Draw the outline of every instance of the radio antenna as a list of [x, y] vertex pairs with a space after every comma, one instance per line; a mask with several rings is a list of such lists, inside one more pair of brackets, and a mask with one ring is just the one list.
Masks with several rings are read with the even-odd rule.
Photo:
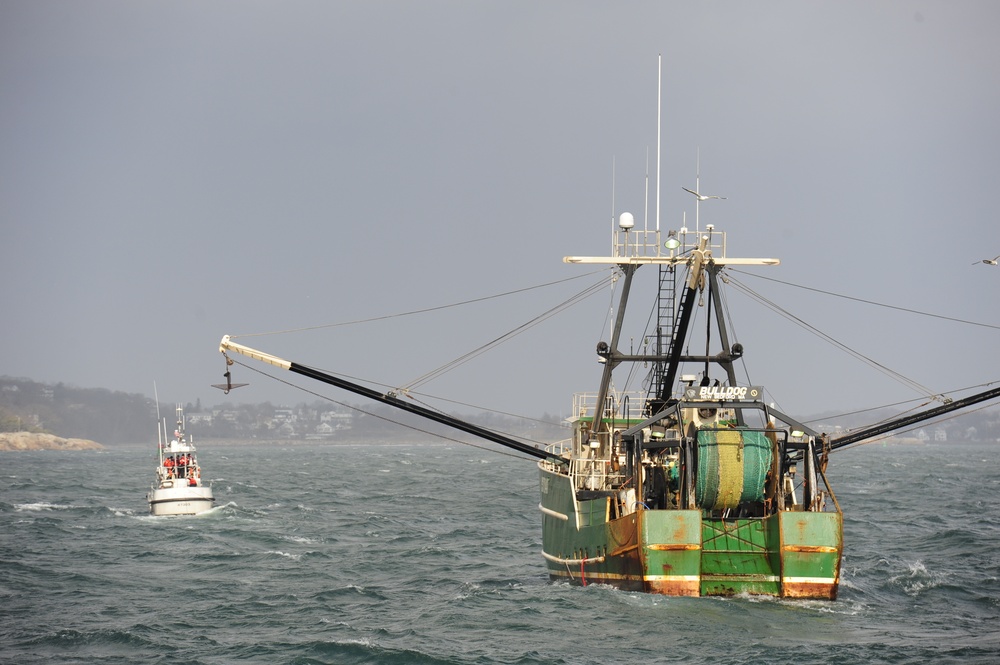
[[661, 155], [661, 106], [662, 54], [658, 54], [658, 79], [657, 102], [657, 147], [656, 184], [656, 207], [655, 211], [656, 219], [656, 231], [660, 232], [660, 187], [661, 175], [660, 171]]

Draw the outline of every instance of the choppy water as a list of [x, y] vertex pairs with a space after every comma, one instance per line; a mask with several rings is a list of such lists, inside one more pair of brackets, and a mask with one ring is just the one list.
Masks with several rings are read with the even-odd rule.
[[866, 447], [835, 453], [828, 472], [845, 513], [846, 550], [840, 600], [831, 602], [743, 598], [682, 599], [623, 592], [602, 586], [574, 587], [548, 582], [540, 552], [540, 524], [535, 463], [454, 444], [432, 443], [406, 446], [200, 446], [200, 458], [220, 505], [210, 513], [191, 517], [149, 517], [144, 497], [152, 470], [152, 449], [134, 447], [101, 452], [0, 452], [0, 663], [405, 663], [490, 665], [496, 663], [1000, 663], [1000, 447], [942, 444]]

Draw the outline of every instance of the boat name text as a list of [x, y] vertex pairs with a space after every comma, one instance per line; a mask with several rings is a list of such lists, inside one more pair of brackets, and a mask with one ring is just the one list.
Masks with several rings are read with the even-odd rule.
[[742, 400], [756, 401], [760, 400], [763, 392], [762, 387], [758, 386], [691, 386], [685, 392], [685, 399], [716, 400]]

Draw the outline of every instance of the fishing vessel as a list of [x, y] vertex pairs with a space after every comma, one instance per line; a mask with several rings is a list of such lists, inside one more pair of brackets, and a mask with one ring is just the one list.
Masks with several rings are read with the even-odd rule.
[[[596, 392], [575, 394], [571, 419], [572, 435], [567, 441], [541, 448], [402, 398], [395, 392], [383, 393], [340, 377], [239, 344], [226, 335], [219, 344], [229, 369], [235, 353], [332, 385], [538, 458], [543, 559], [551, 578], [581, 585], [600, 583], [628, 590], [679, 596], [728, 596], [742, 594], [833, 600], [838, 594], [843, 548], [843, 516], [825, 469], [833, 450], [1000, 396], [1000, 387], [835, 438], [820, 432], [764, 402], [764, 387], [738, 379], [735, 364], [745, 351], [731, 336], [720, 295], [728, 267], [777, 267], [779, 260], [729, 257], [727, 235], [711, 225], [691, 231], [636, 230], [630, 214], [618, 219], [608, 257], [565, 257], [566, 264], [608, 264], [620, 289], [610, 340], [598, 342], [596, 352], [603, 368]], [[640, 351], [621, 349], [622, 329], [635, 276], [641, 267], [655, 282], [655, 325], [644, 335]], [[613, 380], [616, 368], [647, 368], [646, 390], [618, 391]], [[704, 308], [707, 325], [692, 326], [695, 310]]]
[[212, 508], [215, 500], [211, 486], [202, 481], [202, 470], [197, 458], [197, 452], [192, 440], [186, 432], [183, 408], [179, 403], [176, 407], [176, 425], [172, 438], [167, 436], [166, 421], [158, 423], [158, 460], [155, 479], [147, 496], [151, 516], [192, 515], [202, 513]]

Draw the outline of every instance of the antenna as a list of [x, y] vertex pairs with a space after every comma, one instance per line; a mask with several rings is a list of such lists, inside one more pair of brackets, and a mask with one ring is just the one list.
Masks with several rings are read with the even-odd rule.
[[616, 242], [615, 229], [615, 198], [616, 176], [616, 164], [615, 157], [613, 154], [612, 165], [612, 177], [611, 200], [611, 207], [612, 247], [614, 247]]
[[156, 405], [157, 419], [158, 447], [158, 455], [162, 466], [163, 443], [163, 439], [161, 435], [160, 420], [160, 413], [156, 383], [154, 380], [154, 400]]
[[655, 211], [656, 219], [656, 231], [659, 232], [660, 228], [660, 187], [661, 175], [660, 171], [661, 155], [661, 106], [662, 58], [662, 54], [658, 54], [658, 80], [657, 103], [657, 150], [656, 189], [656, 207]]
[[[700, 145], [696, 151], [696, 182], [695, 191], [701, 194], [700, 183]], [[696, 232], [700, 232], [700, 196], [696, 200]]]

